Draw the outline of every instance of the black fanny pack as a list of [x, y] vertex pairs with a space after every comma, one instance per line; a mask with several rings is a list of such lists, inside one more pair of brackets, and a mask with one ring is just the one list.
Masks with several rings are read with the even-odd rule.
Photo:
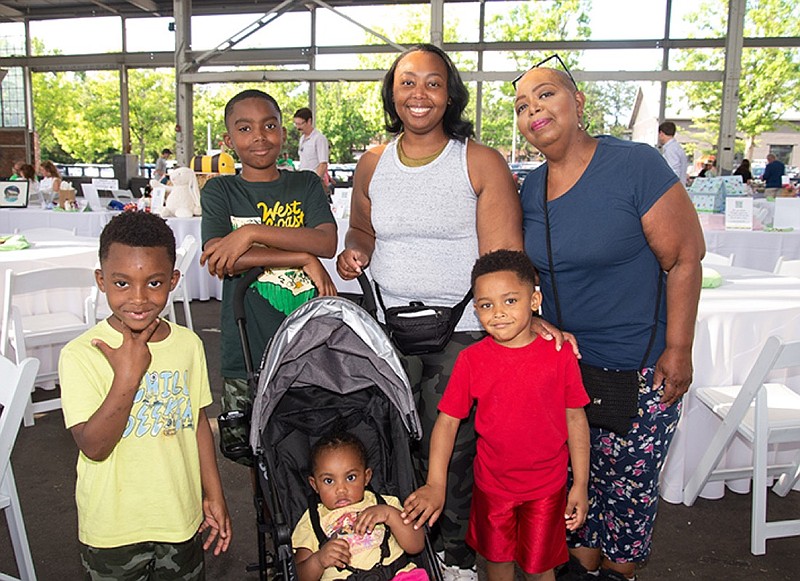
[[449, 341], [467, 305], [471, 300], [473, 295], [471, 290], [467, 293], [462, 301], [452, 307], [432, 306], [416, 301], [412, 302], [408, 305], [386, 308], [383, 302], [379, 287], [375, 284], [376, 295], [379, 303], [385, 315], [385, 326], [388, 336], [399, 351], [405, 355], [414, 355], [439, 352], [444, 348]]

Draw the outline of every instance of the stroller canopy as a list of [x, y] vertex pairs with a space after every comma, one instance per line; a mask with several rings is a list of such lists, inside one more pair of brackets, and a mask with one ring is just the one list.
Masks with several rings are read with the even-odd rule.
[[250, 445], [255, 452], [262, 445], [260, 434], [287, 390], [294, 386], [315, 386], [344, 395], [366, 388], [379, 388], [397, 409], [409, 436], [416, 439], [421, 438], [421, 428], [408, 379], [396, 351], [378, 323], [363, 309], [351, 301], [338, 297], [320, 297], [303, 304], [290, 315], [279, 328], [265, 353], [261, 366], [251, 421]]

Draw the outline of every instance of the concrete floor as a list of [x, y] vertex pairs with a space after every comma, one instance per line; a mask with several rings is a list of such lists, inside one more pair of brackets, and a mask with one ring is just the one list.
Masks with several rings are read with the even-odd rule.
[[[768, 541], [766, 556], [756, 557], [749, 552], [750, 496], [728, 492], [722, 500], [713, 501], [699, 500], [693, 508], [661, 502], [651, 558], [639, 573], [639, 581], [689, 579], [694, 580], [771, 581], [800, 579], [800, 569], [796, 560], [800, 551], [800, 537]], [[54, 412], [39, 417], [33, 427], [21, 428], [12, 457], [12, 461], [38, 578], [45, 581], [70, 581], [82, 578], [76, 531], [77, 523], [74, 495], [76, 448], [71, 436], [64, 428], [61, 414]], [[245, 567], [257, 558], [254, 508], [248, 470], [220, 457], [219, 463], [234, 528], [234, 535], [230, 551], [221, 557], [207, 556], [208, 579], [220, 581], [258, 579], [257, 573], [245, 573]], [[214, 397], [218, 400], [220, 387], [219, 362], [218, 301], [192, 302], [195, 327], [206, 344]], [[769, 495], [770, 518], [800, 518], [800, 492], [793, 492], [785, 498]], [[0, 518], [0, 573], [16, 573], [5, 520]], [[213, 404], [208, 417], [216, 417], [219, 411], [218, 404]]]

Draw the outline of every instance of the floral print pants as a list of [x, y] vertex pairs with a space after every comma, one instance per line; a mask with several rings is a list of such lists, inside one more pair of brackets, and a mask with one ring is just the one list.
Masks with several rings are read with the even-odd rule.
[[613, 562], [620, 563], [642, 561], [649, 555], [658, 502], [658, 484], [660, 472], [680, 416], [682, 405], [681, 401], [667, 407], [660, 404], [662, 389], [653, 389], [652, 385], [654, 368], [643, 369], [645, 381], [640, 388], [638, 418], [634, 418], [631, 429], [624, 437], [602, 428], [590, 428], [590, 445], [589, 510], [585, 526], [573, 533], [568, 534], [568, 543], [571, 548], [584, 547], [601, 549], [603, 555]]

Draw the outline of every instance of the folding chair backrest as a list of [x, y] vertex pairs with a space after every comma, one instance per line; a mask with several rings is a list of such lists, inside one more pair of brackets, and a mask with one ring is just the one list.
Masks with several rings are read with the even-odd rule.
[[180, 271], [181, 275], [177, 285], [170, 295], [167, 306], [162, 314], [174, 323], [176, 320], [174, 301], [179, 298], [183, 304], [185, 324], [188, 328], [193, 329], [193, 324], [190, 307], [191, 296], [186, 279], [187, 272], [194, 261], [199, 247], [198, 243], [194, 236], [190, 234], [185, 236], [181, 244], [176, 250], [176, 261], [175, 268]]
[[[17, 273], [12, 270], [6, 270], [1, 342], [2, 354], [7, 355], [10, 341], [19, 341], [20, 338], [30, 340], [37, 345], [54, 344], [65, 342], [78, 335], [95, 324], [96, 316], [95, 293], [91, 292], [95, 285], [94, 269], [87, 267], [58, 267]], [[67, 289], [85, 289], [89, 294], [84, 300], [83, 311], [78, 323], [75, 315], [69, 307], [71, 302], [65, 301], [60, 305], [54, 306], [55, 301], [48, 301], [50, 313], [30, 317], [40, 317], [40, 321], [49, 320], [53, 326], [38, 329], [26, 334], [25, 318], [20, 310], [15, 304], [15, 297], [26, 294]], [[20, 361], [25, 355], [18, 352], [16, 360]], [[65, 313], [64, 317], [58, 317], [58, 313]], [[12, 333], [18, 334], [13, 338]]]
[[732, 266], [735, 255], [733, 254], [728, 256], [715, 253], [707, 251], [702, 261], [703, 265], [721, 265]]
[[69, 229], [57, 228], [31, 228], [29, 229], [19, 230], [16, 232], [26, 237], [29, 242], [63, 240], [68, 240], [71, 238], [76, 237], [77, 233], [76, 228]]
[[33, 358], [26, 358], [18, 365], [4, 357], [0, 356], [0, 404], [2, 408], [0, 415], [0, 480], [10, 461], [10, 455], [14, 445], [29, 396], [31, 390], [34, 384], [39, 365], [39, 361]]
[[780, 256], [774, 268], [774, 273], [779, 275], [800, 277], [800, 259], [794, 260], [787, 260]]

